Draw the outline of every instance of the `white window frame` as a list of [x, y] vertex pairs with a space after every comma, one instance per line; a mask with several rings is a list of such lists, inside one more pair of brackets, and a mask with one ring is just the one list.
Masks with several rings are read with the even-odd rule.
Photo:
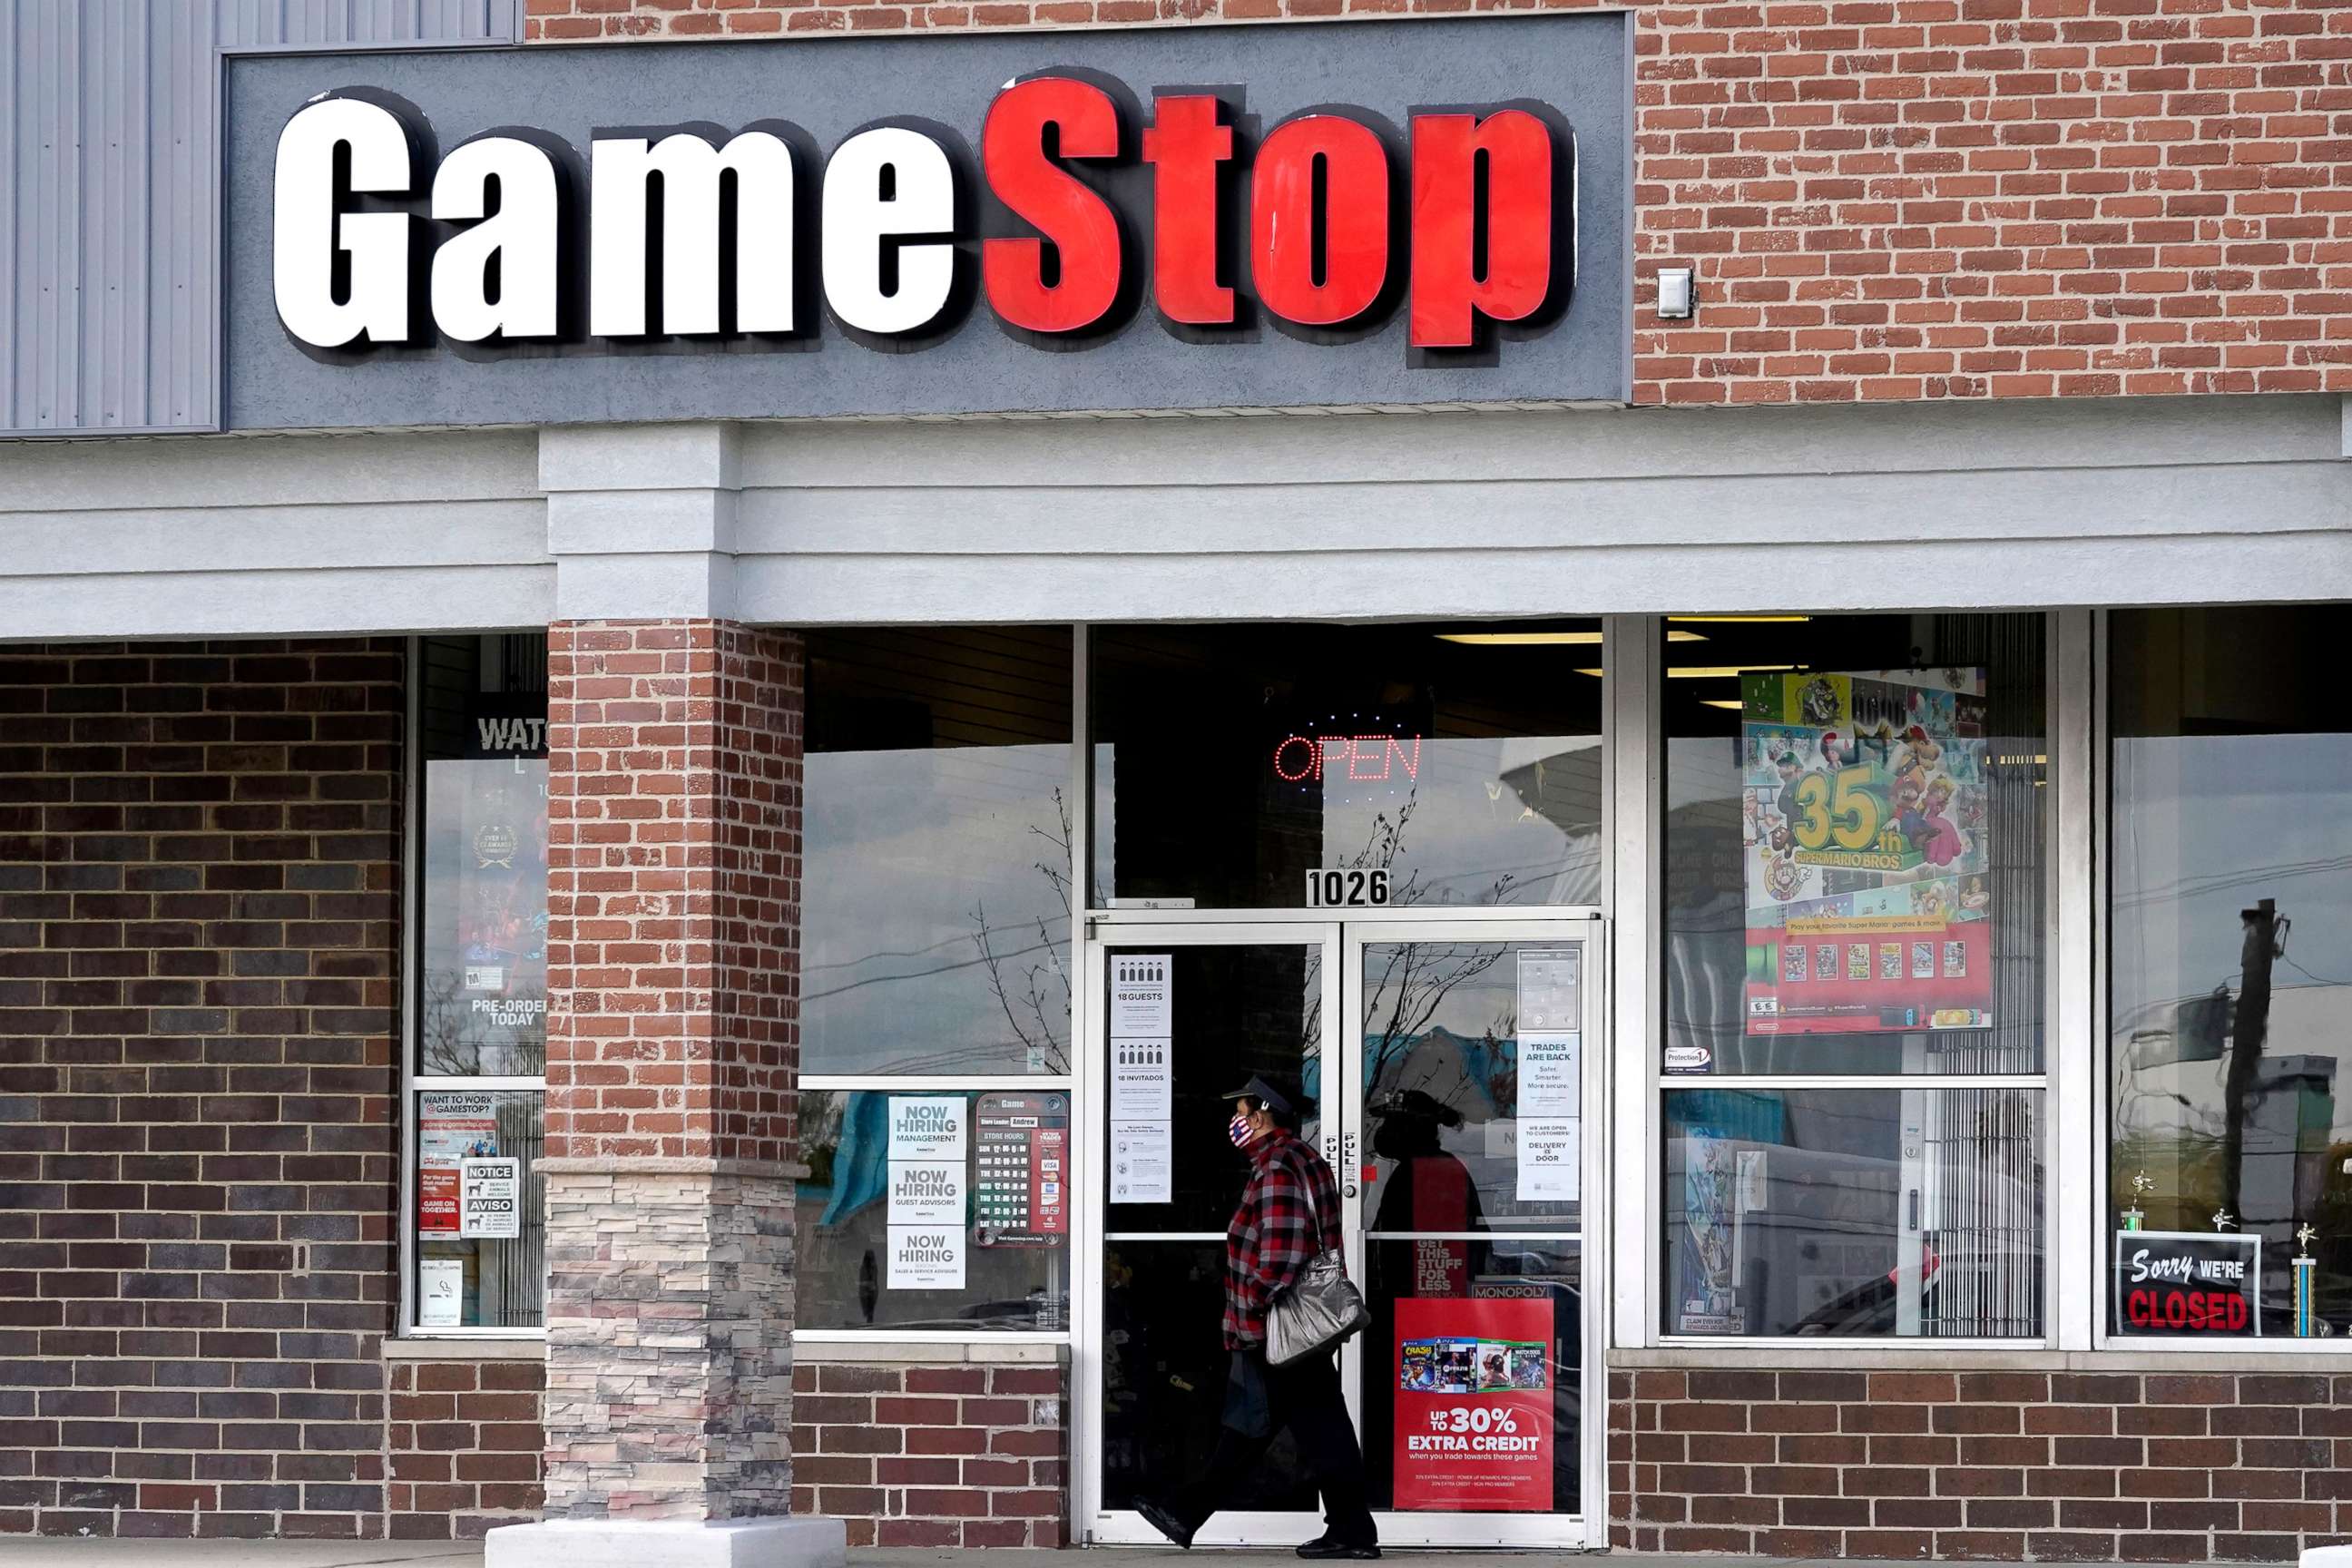
[[456, 1342], [545, 1340], [546, 1325], [425, 1327], [416, 1323], [415, 1283], [420, 1246], [415, 1227], [418, 1172], [418, 1096], [425, 1091], [538, 1091], [544, 1113], [546, 1077], [541, 1075], [429, 1075], [419, 1072], [418, 968], [424, 926], [422, 818], [423, 763], [422, 749], [422, 637], [404, 639], [405, 705], [403, 766], [402, 917], [400, 923], [400, 1088], [394, 1121], [399, 1139], [400, 1196], [396, 1208], [399, 1277], [394, 1340]]
[[[2329, 1357], [2352, 1352], [2352, 1337], [2271, 1336], [2209, 1339], [2172, 1335], [2117, 1335], [2112, 1321], [2114, 1234], [2106, 1222], [2112, 1205], [2110, 973], [2112, 923], [2108, 917], [2112, 881], [2110, 847], [2116, 822], [2110, 791], [2112, 644], [2108, 609], [2084, 613], [2095, 679], [2087, 684], [2094, 720], [2089, 739], [2097, 784], [2095, 835], [2089, 840], [2095, 869], [2089, 891], [2095, 918], [2084, 944], [2083, 964], [2091, 1009], [2082, 1101], [2095, 1107], [2089, 1121], [2085, 1191], [2090, 1196], [2078, 1245], [2089, 1279], [2082, 1282], [2081, 1298], [2090, 1315], [2085, 1343], [2102, 1352], [2121, 1357], [2144, 1354], [2168, 1361], [2182, 1357], [2182, 1371], [2203, 1370], [2216, 1357]], [[2246, 607], [2223, 603], [2177, 606], [2192, 609]]]
[[[876, 1072], [800, 1075], [797, 1091], [855, 1091], [923, 1092], [1062, 1090], [1070, 1101], [1072, 1175], [1067, 1210], [1074, 1217], [1080, 1207], [1075, 1182], [1085, 1163], [1079, 1152], [1092, 1110], [1076, 1068], [1087, 1004], [1081, 975], [1087, 918], [1087, 891], [1092, 866], [1092, 770], [1087, 731], [1087, 626], [1083, 623], [1050, 623], [1069, 626], [1072, 646], [1070, 809], [1072, 860], [1068, 959], [1073, 978], [1070, 1031], [1066, 1073], [964, 1076]], [[1078, 1313], [1078, 1239], [1075, 1217], [1064, 1245], [1069, 1296], [1062, 1330], [907, 1330], [882, 1325], [854, 1329], [793, 1329], [794, 1344], [934, 1344], [961, 1347], [1009, 1343], [1071, 1345]]]
[[1642, 1160], [1616, 1162], [1612, 1300], [1615, 1348], [1773, 1352], [1799, 1359], [1822, 1352], [1822, 1342], [1802, 1335], [1674, 1335], [1664, 1331], [1664, 1102], [1666, 1092], [1706, 1088], [1751, 1089], [2014, 1089], [2043, 1095], [2043, 1333], [2014, 1338], [1880, 1335], [1838, 1342], [1843, 1352], [1936, 1355], [1948, 1351], [2017, 1352], [2090, 1345], [2071, 1320], [2083, 1291], [2067, 1292], [2067, 1238], [2079, 1225], [2084, 1183], [2067, 1179], [2080, 1166], [2082, 1131], [2066, 1126], [2064, 1084], [2084, 1070], [2083, 1008], [2065, 981], [2072, 961], [2062, 932], [2081, 931], [2081, 894], [2088, 887], [2087, 822], [2080, 814], [2087, 787], [2078, 739], [2087, 731], [2088, 668], [2077, 667], [2088, 640], [2081, 612], [2045, 613], [2045, 774], [2050, 791], [2044, 836], [2043, 1071], [2035, 1074], [1889, 1075], [1760, 1074], [1702, 1079], [1663, 1072], [1666, 1019], [1663, 979], [1664, 843], [1664, 617], [1624, 617], [1625, 634], [1612, 630], [1612, 673], [1622, 673], [1612, 714], [1616, 728], [1617, 916], [1629, 939], [1619, 943], [1613, 1112], [1622, 1127], [1640, 1127]]

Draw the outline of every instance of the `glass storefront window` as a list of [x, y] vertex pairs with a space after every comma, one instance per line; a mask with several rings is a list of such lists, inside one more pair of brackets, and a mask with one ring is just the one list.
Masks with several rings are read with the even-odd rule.
[[1060, 1330], [1068, 1326], [1071, 1212], [1071, 1109], [1066, 1090], [1052, 1087], [1008, 1091], [931, 1091], [911, 1085], [902, 1089], [804, 1089], [800, 1098], [801, 1152], [811, 1173], [797, 1184], [795, 1298], [797, 1324], [803, 1329]]
[[[1580, 1198], [1528, 1196], [1520, 1170], [1522, 1131], [1528, 1127], [1581, 1126], [1581, 1100], [1550, 1091], [1530, 1105], [1528, 1052], [1542, 1049], [1567, 1069], [1546, 1074], [1546, 1082], [1580, 1089], [1581, 1017], [1539, 1019], [1520, 1016], [1531, 973], [1566, 971], [1569, 995], [1581, 984], [1582, 950], [1517, 942], [1368, 942], [1363, 948], [1362, 1055], [1367, 1134], [1365, 1214], [1374, 1234], [1577, 1231], [1583, 1213]], [[1482, 1244], [1448, 1243], [1454, 1282], [1478, 1274], [1488, 1248]]]
[[2352, 1006], [2352, 707], [2338, 670], [2349, 616], [2340, 607], [2287, 607], [2114, 612], [2110, 625], [2109, 1231], [2100, 1265], [2112, 1269], [2108, 1331], [2120, 1337], [2332, 1337], [2352, 1333], [2352, 1117], [2339, 1077], [2352, 1052], [2343, 1024]]
[[421, 1330], [537, 1328], [545, 1321], [543, 1183], [531, 1170], [543, 1144], [548, 847], [545, 639], [536, 633], [423, 638], [418, 643], [420, 787], [415, 1053], [410, 1097], [413, 1327]]
[[1924, 615], [1668, 618], [1664, 653], [1666, 1027], [1661, 1069], [1668, 1075], [2041, 1073], [2046, 807], [2044, 618], [2038, 615]]
[[2044, 1100], [2040, 1091], [1994, 1089], [1757, 1089], [1727, 1085], [1664, 1093], [1664, 1332], [1675, 1336], [1814, 1335], [2031, 1338], [2043, 1333]]
[[1601, 636], [1598, 621], [1472, 626], [1102, 626], [1089, 631], [1096, 889], [1118, 906], [1286, 908], [1334, 900], [1308, 896], [1307, 873], [1329, 869], [1381, 872], [1391, 907], [1572, 904], [1597, 901], [1600, 883]]
[[806, 1074], [1066, 1074], [1070, 1068], [1072, 636], [1066, 626], [808, 633], [801, 1069]]
[[543, 1092], [537, 1090], [500, 1091], [426, 1089], [412, 1097], [417, 1142], [417, 1328], [537, 1327], [543, 1323], [546, 1274], [543, 1179], [532, 1171], [543, 1146]]

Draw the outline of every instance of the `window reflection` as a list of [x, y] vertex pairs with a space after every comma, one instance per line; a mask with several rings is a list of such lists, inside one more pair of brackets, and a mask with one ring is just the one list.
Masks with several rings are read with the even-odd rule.
[[[2338, 1335], [2352, 1331], [2352, 1126], [2338, 1081], [2352, 1040], [2352, 701], [2337, 671], [2348, 617], [2338, 608], [2120, 612], [2112, 616], [2111, 1219], [2117, 1231], [2261, 1239], [2256, 1321], [2198, 1328], [2208, 1334]], [[2126, 1321], [2118, 1289], [2116, 1332], [2182, 1331], [2184, 1325]], [[2252, 1243], [2222, 1241], [2186, 1249], [2253, 1256]], [[2306, 1310], [2297, 1313], [2297, 1273], [2308, 1274]]]
[[[977, 1093], [930, 1091], [912, 1086], [904, 1090], [809, 1090], [800, 1096], [801, 1150], [811, 1173], [796, 1185], [795, 1298], [799, 1326], [811, 1329], [1056, 1330], [1068, 1326], [1069, 1108], [1066, 1093], [1057, 1089]], [[949, 1100], [962, 1121], [956, 1154], [926, 1163], [949, 1168], [947, 1207], [926, 1210], [931, 1227], [948, 1234], [931, 1256], [893, 1264], [894, 1232], [914, 1218], [908, 1189], [898, 1188], [899, 1214], [893, 1219], [892, 1100]], [[936, 1194], [916, 1194], [914, 1203], [936, 1202]], [[1017, 1150], [1017, 1168], [1005, 1151]]]
[[1322, 868], [1386, 869], [1393, 906], [1591, 903], [1599, 893], [1601, 646], [1597, 621], [1463, 634], [1440, 626], [1105, 627], [1091, 632], [1097, 880], [1116, 900], [1184, 900], [1200, 908], [1291, 908], [1305, 902], [1305, 874]]
[[545, 1063], [547, 893], [546, 857], [547, 763], [543, 754], [428, 761], [425, 765], [424, 942], [420, 973], [419, 1071], [435, 1075], [539, 1075]]
[[2042, 1334], [2043, 1149], [2041, 1093], [2011, 1089], [1701, 1089], [1664, 1094], [1666, 1289], [1663, 1328], [1667, 1334], [2031, 1337]]
[[2042, 1071], [2046, 745], [2042, 616], [1924, 615], [1668, 618], [1663, 689], [1667, 754], [1664, 850], [1666, 1033], [1660, 1068], [1669, 1075], [2025, 1073]]
[[1580, 1213], [1572, 1170], [1551, 1181], [1521, 1163], [1528, 1138], [1580, 1148], [1580, 1018], [1531, 1020], [1523, 1016], [1523, 996], [1565, 964], [1580, 964], [1582, 949], [1514, 942], [1423, 942], [1367, 943], [1363, 950], [1362, 1046], [1370, 1171], [1366, 1210], [1375, 1233], [1577, 1228]]
[[1069, 1069], [1071, 857], [1071, 642], [1065, 628], [809, 633], [804, 826], [802, 1070], [810, 1073], [1066, 1073]]

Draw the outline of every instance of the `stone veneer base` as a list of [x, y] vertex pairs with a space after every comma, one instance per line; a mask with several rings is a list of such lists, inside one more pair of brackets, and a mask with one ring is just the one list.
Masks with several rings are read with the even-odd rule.
[[485, 1538], [485, 1568], [846, 1568], [846, 1540], [843, 1521], [817, 1517], [715, 1521], [559, 1521], [492, 1529]]

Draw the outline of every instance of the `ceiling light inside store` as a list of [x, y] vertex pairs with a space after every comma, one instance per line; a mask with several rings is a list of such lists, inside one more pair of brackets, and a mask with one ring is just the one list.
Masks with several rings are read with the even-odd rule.
[[1748, 672], [1785, 672], [1794, 670], [1800, 667], [1789, 664], [1736, 664], [1734, 665], [1669, 667], [1664, 673], [1668, 679], [1719, 679], [1734, 677]]
[[[1602, 643], [1604, 634], [1598, 630], [1566, 630], [1562, 631], [1542, 631], [1437, 634], [1437, 640], [1469, 646], [1593, 646]], [[1706, 640], [1701, 634], [1669, 630], [1666, 639], [1671, 642], [1698, 642]]]
[[1678, 616], [1664, 617], [1671, 623], [1712, 624], [1772, 624], [1810, 622], [1813, 617], [1808, 615], [1720, 615], [1717, 616]]
[[1740, 710], [1744, 706], [1743, 700], [1735, 699], [1713, 699], [1711, 700], [1699, 700], [1699, 705], [1718, 709], [1732, 710]]

